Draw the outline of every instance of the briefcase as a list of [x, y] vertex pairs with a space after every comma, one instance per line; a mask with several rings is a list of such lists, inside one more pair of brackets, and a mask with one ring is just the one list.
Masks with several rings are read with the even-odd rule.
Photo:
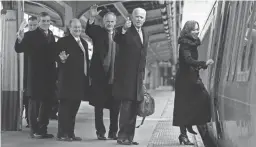
[[143, 126], [144, 121], [146, 117], [152, 115], [155, 111], [155, 103], [154, 99], [147, 91], [145, 86], [143, 86], [144, 88], [144, 98], [139, 105], [138, 109], [138, 113], [137, 115], [141, 117], [143, 117], [141, 124], [135, 128], [139, 128], [142, 124]]

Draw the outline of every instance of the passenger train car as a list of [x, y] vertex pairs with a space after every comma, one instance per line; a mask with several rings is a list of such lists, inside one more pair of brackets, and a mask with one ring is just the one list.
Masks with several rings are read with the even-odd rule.
[[207, 126], [209, 134], [216, 144], [217, 147], [256, 147], [256, 50], [256, 1], [216, 1], [200, 35], [202, 42], [202, 44], [199, 49], [199, 60], [213, 59], [216, 62], [206, 70], [200, 73], [203, 81], [211, 96], [212, 100], [212, 111], [213, 119]]

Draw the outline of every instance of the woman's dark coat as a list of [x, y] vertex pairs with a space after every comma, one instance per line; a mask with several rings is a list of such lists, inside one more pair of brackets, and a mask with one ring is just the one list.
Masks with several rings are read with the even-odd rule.
[[204, 124], [210, 121], [211, 115], [210, 103], [210, 99], [209, 95], [204, 86], [199, 76], [199, 69], [203, 68], [206, 69], [207, 67], [206, 62], [202, 61], [198, 61], [198, 52], [197, 48], [200, 44], [200, 40], [187, 35], [183, 37], [179, 38], [178, 43], [180, 44], [179, 55], [179, 67], [176, 75], [175, 88], [175, 99], [174, 103], [173, 124], [174, 126], [193, 125], [197, 125]]

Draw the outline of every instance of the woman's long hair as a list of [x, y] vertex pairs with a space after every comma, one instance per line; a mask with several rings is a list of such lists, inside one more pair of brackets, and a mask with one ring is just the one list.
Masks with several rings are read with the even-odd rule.
[[199, 23], [197, 21], [191, 20], [189, 21], [187, 21], [184, 26], [182, 30], [181, 29], [180, 37], [189, 36], [191, 36], [191, 31], [194, 30], [196, 24], [197, 24], [199, 28]]
[[[178, 40], [178, 44], [187, 43], [194, 46], [199, 46], [201, 43], [200, 39], [198, 38], [200, 37], [194, 36], [191, 34], [191, 31], [194, 30], [196, 24], [197, 24], [199, 29], [199, 23], [197, 21], [191, 20], [189, 21], [187, 21], [184, 26], [180, 34], [180, 36]], [[193, 38], [192, 40], [190, 39], [186, 39], [189, 38]]]

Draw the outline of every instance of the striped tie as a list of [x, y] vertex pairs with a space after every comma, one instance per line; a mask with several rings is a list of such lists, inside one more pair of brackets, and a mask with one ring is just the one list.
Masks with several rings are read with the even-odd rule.
[[77, 41], [78, 44], [82, 50], [84, 54], [84, 74], [87, 75], [87, 67], [86, 56], [86, 52], [84, 48], [80, 39], [78, 40]]

